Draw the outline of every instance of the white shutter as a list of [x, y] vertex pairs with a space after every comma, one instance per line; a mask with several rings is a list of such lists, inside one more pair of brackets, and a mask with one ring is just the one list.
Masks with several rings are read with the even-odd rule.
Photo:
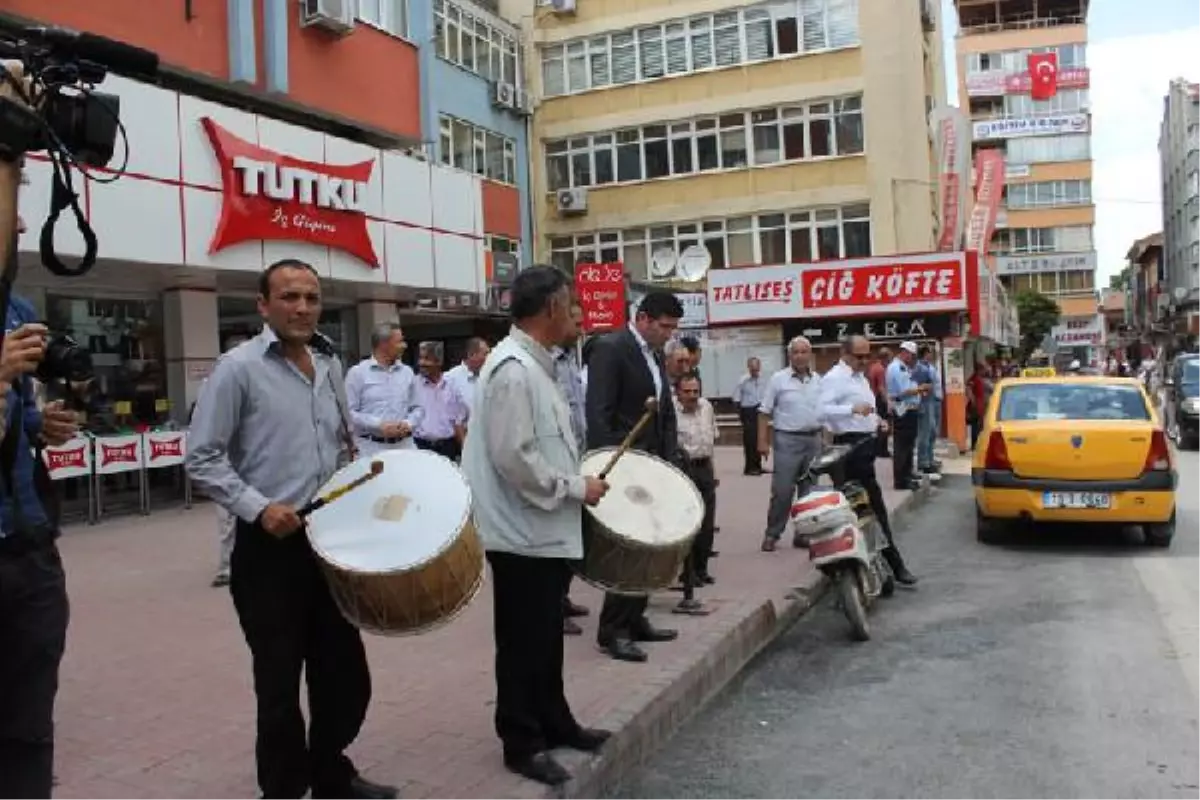
[[772, 38], [772, 24], [769, 11], [764, 8], [752, 8], [744, 11], [744, 20], [746, 35], [746, 62], [752, 62], [770, 59], [773, 53]]
[[640, 60], [641, 78], [646, 79], [652, 79], [662, 77], [665, 73], [665, 65], [663, 39], [663, 29], [659, 26], [638, 29], [637, 34]]
[[563, 55], [563, 48], [559, 46], [545, 48], [542, 52], [542, 90], [544, 95], [548, 97], [561, 95], [565, 94], [565, 77]]
[[828, 0], [828, 19], [829, 47], [845, 47], [859, 44], [858, 15], [858, 0]]
[[637, 63], [633, 32], [613, 33], [611, 39], [611, 56], [612, 82], [617, 85], [635, 82], [637, 80], [636, 67]]
[[684, 23], [671, 23], [666, 26], [666, 57], [668, 74], [681, 74], [689, 71], [686, 27]]
[[737, 12], [715, 14], [713, 19], [714, 31], [714, 44], [717, 65], [728, 66], [742, 63], [742, 51]]
[[826, 0], [801, 0], [802, 32], [802, 52], [827, 49], [826, 24]]
[[713, 54], [713, 40], [711, 22], [710, 17], [694, 18], [689, 22], [692, 56], [692, 70], [700, 70], [710, 68], [714, 65]]
[[591, 84], [593, 88], [607, 86], [610, 82], [610, 54], [607, 37], [600, 37], [590, 41], [588, 48], [590, 67]]

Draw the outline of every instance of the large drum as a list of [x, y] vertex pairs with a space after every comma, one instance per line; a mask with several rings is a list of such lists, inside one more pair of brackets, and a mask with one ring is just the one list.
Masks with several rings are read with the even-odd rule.
[[[624, 594], [645, 594], [667, 588], [678, 578], [705, 515], [703, 498], [690, 479], [682, 471], [658, 457], [632, 449], [625, 453], [607, 477], [610, 487], [605, 497], [594, 507], [584, 507], [584, 558], [577, 567], [578, 574], [587, 582], [609, 591]], [[606, 448], [586, 453], [582, 467], [583, 475], [597, 475], [607, 464], [617, 448]]]
[[323, 567], [331, 592], [344, 616], [358, 628], [371, 633], [391, 636], [421, 633], [447, 623], [468, 605], [483, 584], [483, 550], [471, 519], [471, 494], [467, 481], [455, 464], [439, 455], [421, 450], [392, 450], [356, 460], [338, 472], [321, 491], [322, 495], [368, 473], [373, 460], [384, 461], [383, 473], [309, 515], [308, 538]]

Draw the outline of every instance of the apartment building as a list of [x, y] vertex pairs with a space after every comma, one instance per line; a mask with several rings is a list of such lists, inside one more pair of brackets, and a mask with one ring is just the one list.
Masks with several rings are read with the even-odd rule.
[[1200, 85], [1181, 79], [1172, 80], [1164, 102], [1164, 112], [1159, 142], [1162, 187], [1164, 276], [1165, 290], [1158, 312], [1176, 324], [1178, 333], [1200, 334], [1200, 242], [1200, 156]]
[[677, 265], [683, 253], [702, 247], [714, 268], [797, 263], [931, 249], [935, 222], [927, 112], [944, 87], [936, 1], [785, 0], [737, 5], [713, 0], [559, 0], [539, 8], [531, 22], [535, 53], [530, 55], [539, 103], [534, 119], [534, 200], [539, 254], [566, 269], [582, 261], [621, 262], [632, 280], [678, 280]]
[[[1056, 299], [1065, 317], [1093, 317], [1097, 312], [1096, 277], [1097, 259], [1094, 240], [1095, 208], [1092, 193], [1091, 118], [1089, 94], [1090, 74], [1087, 65], [1087, 0], [955, 0], [959, 28], [956, 43], [959, 106], [971, 117], [973, 154], [989, 148], [1002, 150], [1006, 167], [1002, 207], [986, 259], [1010, 293], [1033, 289]], [[1029, 69], [1040, 61], [1036, 77]]]

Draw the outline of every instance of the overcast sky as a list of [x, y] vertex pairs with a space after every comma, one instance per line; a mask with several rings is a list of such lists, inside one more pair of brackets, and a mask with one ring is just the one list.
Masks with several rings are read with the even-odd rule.
[[[1179, 76], [1194, 81], [1200, 80], [1200, 3], [1194, 0], [1092, 0], [1089, 15], [1089, 39], [1088, 64], [1091, 70], [1090, 94], [1093, 110], [1094, 197], [1097, 208], [1095, 234], [1099, 260], [1098, 285], [1107, 286], [1109, 276], [1121, 270], [1126, 252], [1134, 239], [1162, 229], [1157, 143], [1163, 111], [1163, 99], [1171, 79]], [[947, 52], [948, 88], [958, 85], [953, 55], [957, 23], [952, 0], [943, 0], [943, 15]], [[950, 102], [958, 102], [952, 89]]]

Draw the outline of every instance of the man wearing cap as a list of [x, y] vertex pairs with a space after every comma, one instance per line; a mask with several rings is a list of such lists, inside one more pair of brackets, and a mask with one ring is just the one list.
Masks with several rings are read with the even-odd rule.
[[918, 347], [914, 342], [906, 341], [901, 344], [896, 357], [887, 368], [886, 382], [889, 399], [893, 406], [894, 424], [893, 480], [895, 490], [913, 490], [920, 486], [913, 473], [913, 466], [919, 419], [920, 398], [929, 390], [928, 385], [918, 385], [911, 372], [918, 353]]

